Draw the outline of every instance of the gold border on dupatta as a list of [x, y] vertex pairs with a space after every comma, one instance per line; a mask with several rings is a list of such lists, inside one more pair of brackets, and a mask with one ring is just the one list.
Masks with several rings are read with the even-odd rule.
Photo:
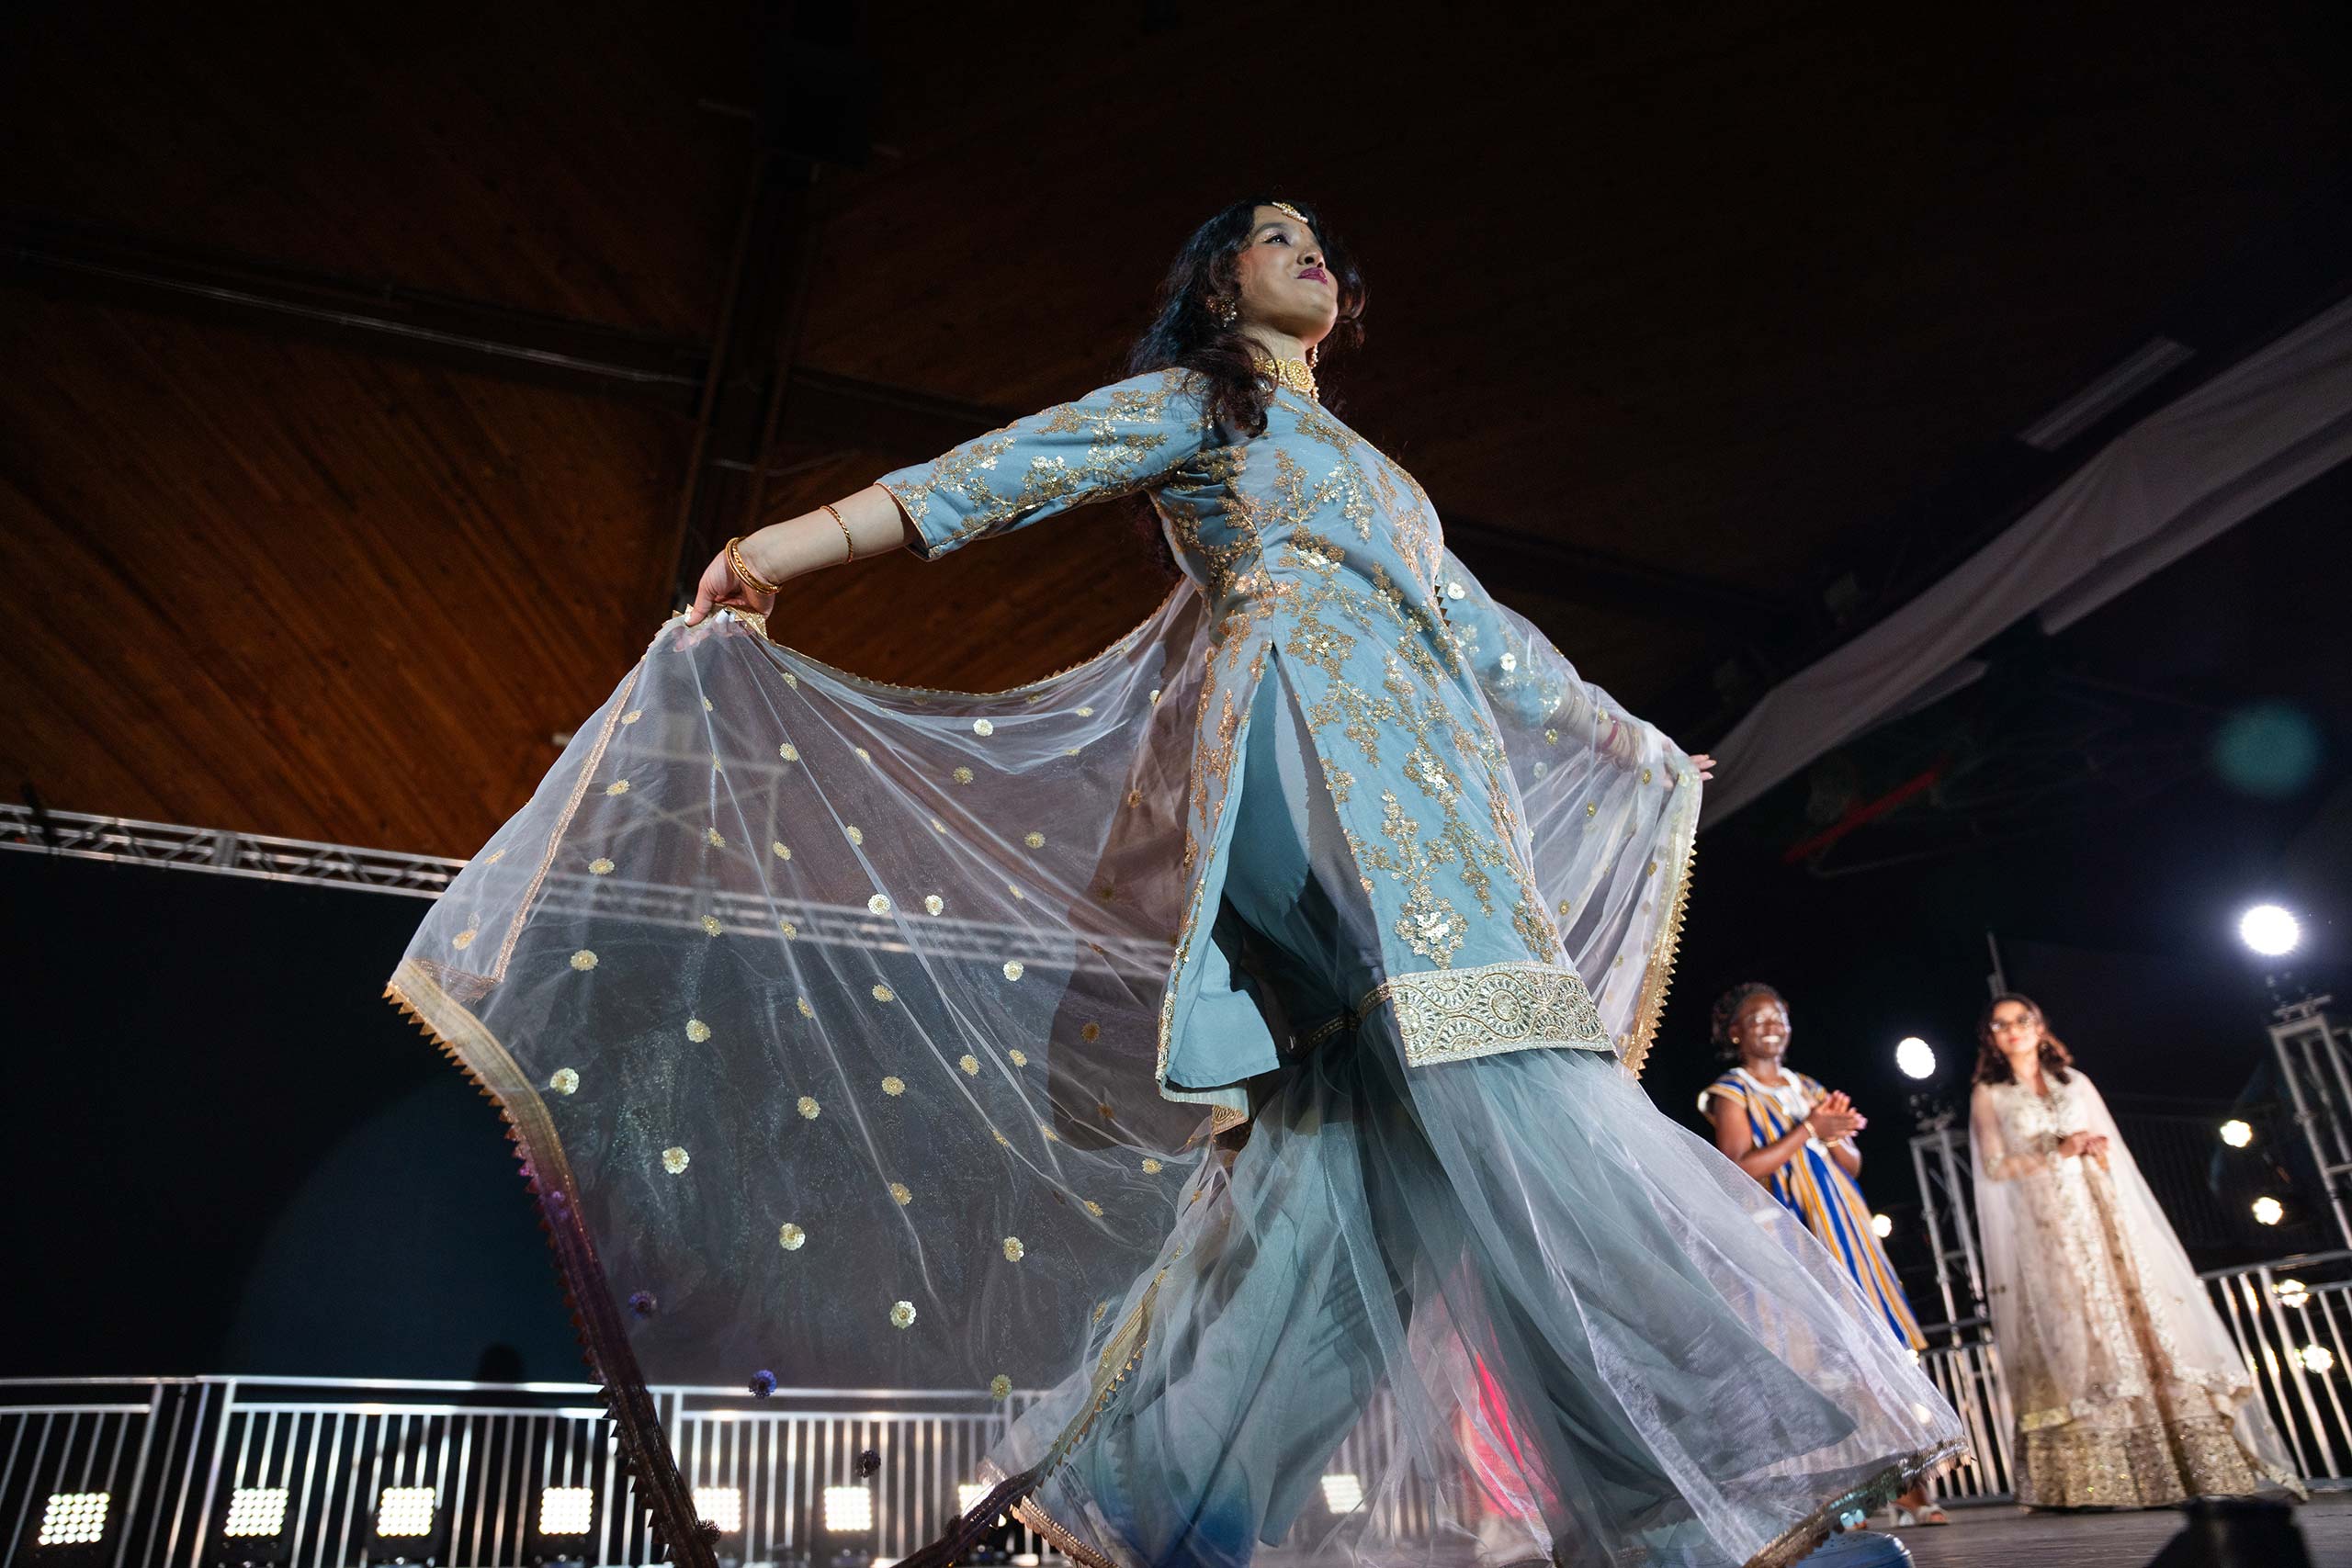
[[633, 1354], [580, 1207], [578, 1188], [552, 1120], [535, 1086], [481, 1020], [447, 992], [424, 963], [406, 958], [398, 967], [384, 995], [496, 1104], [513, 1142], [526, 1188], [537, 1197], [541, 1224], [560, 1264], [576, 1329], [603, 1393], [628, 1467], [644, 1491], [658, 1536], [684, 1568], [717, 1568], [712, 1539], [700, 1529], [699, 1513], [662, 1436], [660, 1418]]
[[1668, 853], [1660, 858], [1675, 867], [1668, 908], [1653, 941], [1633, 1020], [1621, 1056], [1628, 1076], [1639, 1077], [1658, 1031], [1671, 983], [1684, 924], [1693, 861], [1701, 792], [1694, 778], [1676, 789], [1677, 799], [1668, 809], [1677, 815]]

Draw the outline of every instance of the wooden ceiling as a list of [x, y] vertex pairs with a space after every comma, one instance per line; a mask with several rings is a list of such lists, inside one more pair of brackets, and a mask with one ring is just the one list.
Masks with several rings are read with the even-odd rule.
[[[1563, 564], [1500, 585], [1589, 671], [1636, 705], [1681, 704], [1729, 654], [1813, 626], [1821, 589], [1931, 486], [2004, 442], [2143, 338], [2173, 304], [2335, 177], [2350, 130], [2323, 5], [1992, 7], [1936, 31], [1859, 4], [1219, 9], [1154, 3], [1091, 7], [869, 7], [871, 159], [820, 180], [799, 367], [811, 373], [986, 410], [1035, 407], [1108, 378], [1175, 243], [1217, 203], [1271, 184], [1317, 201], [1343, 225], [1374, 281], [1370, 344], [1331, 375], [1351, 421], [1416, 471], [1445, 513]], [[674, 410], [98, 298], [19, 276], [0, 280], [0, 766], [53, 807], [465, 854], [514, 806], [664, 613], [693, 424]], [[0, 208], [17, 219], [600, 325], [691, 351], [715, 339], [750, 162], [759, 8], [623, 1], [425, 4], [394, 7], [28, 5], [0, 18]], [[900, 558], [796, 584], [775, 619], [786, 641], [888, 679], [1011, 684], [1108, 643], [1162, 592], [1116, 516], [1096, 510], [927, 568]], [[902, 428], [786, 427], [771, 459], [779, 506], [811, 504], [915, 456]], [[1620, 595], [1576, 551], [1657, 577], [1658, 592]]]

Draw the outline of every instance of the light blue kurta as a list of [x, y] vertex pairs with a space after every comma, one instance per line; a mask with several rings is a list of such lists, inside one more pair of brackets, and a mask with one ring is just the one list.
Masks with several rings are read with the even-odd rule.
[[[1163, 1093], [1216, 1106], [1220, 1126], [1247, 1114], [1242, 1081], [1278, 1066], [1283, 1049], [1218, 944], [1204, 939], [1222, 894], [1238, 813], [1231, 797], [1259, 684], [1276, 665], [1299, 705], [1382, 941], [1385, 979], [1355, 1002], [1356, 1014], [1387, 1007], [1413, 1066], [1544, 1046], [1611, 1050], [1613, 1043], [1538, 885], [1519, 793], [1487, 701], [1525, 701], [1538, 721], [1562, 694], [1518, 687], [1511, 647], [1489, 599], [1444, 547], [1437, 513], [1415, 479], [1303, 391], [1278, 387], [1261, 435], [1240, 442], [1212, 427], [1182, 370], [1136, 376], [881, 479], [915, 526], [926, 558], [1085, 502], [1148, 491], [1182, 570], [1208, 598], [1215, 626], [1196, 712], [1184, 840], [1185, 913], [1159, 1023], [1159, 1069]], [[1610, 747], [1608, 728], [1631, 722], [1611, 708], [1586, 706], [1587, 742]], [[1330, 1021], [1293, 1020], [1304, 1035]]]

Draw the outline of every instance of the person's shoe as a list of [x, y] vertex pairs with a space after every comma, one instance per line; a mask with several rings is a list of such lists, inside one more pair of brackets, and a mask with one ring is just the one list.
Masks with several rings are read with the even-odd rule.
[[1808, 1568], [1911, 1568], [1914, 1559], [1898, 1537], [1879, 1530], [1853, 1529], [1834, 1535], [1800, 1562]]

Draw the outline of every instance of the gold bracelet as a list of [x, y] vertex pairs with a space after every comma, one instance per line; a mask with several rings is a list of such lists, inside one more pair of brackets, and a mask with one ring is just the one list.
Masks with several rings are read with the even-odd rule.
[[766, 581], [750, 568], [741, 550], [741, 537], [729, 539], [725, 551], [729, 570], [741, 586], [753, 594], [773, 596], [779, 592], [780, 585]]
[[833, 503], [820, 503], [821, 509], [831, 514], [842, 533], [847, 551], [843, 563], [855, 560], [856, 557], [854, 539], [842, 514]]

